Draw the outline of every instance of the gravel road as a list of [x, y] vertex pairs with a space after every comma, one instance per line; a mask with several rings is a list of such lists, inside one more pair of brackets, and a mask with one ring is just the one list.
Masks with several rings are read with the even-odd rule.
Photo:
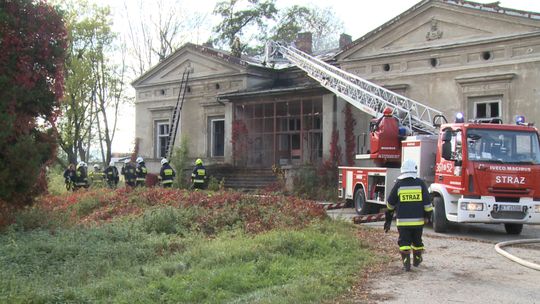
[[[501, 225], [468, 225], [451, 229], [448, 234], [435, 233], [430, 227], [424, 230], [424, 241], [426, 248], [423, 264], [407, 273], [402, 270], [396, 242], [398, 236], [394, 224], [391, 231], [387, 234], [382, 233], [382, 223], [372, 223], [367, 226], [372, 228], [368, 242], [377, 244], [375, 251], [391, 256], [391, 260], [369, 275], [352, 291], [347, 300], [343, 299], [338, 302], [369, 303], [428, 303], [432, 304], [451, 303], [540, 303], [540, 272], [520, 265], [498, 254], [494, 249], [496, 242], [526, 238], [540, 238], [540, 226], [526, 226], [521, 236], [508, 236]], [[540, 264], [540, 244], [505, 247], [508, 252], [528, 261]], [[330, 216], [347, 219], [355, 214], [346, 210], [336, 211]]]

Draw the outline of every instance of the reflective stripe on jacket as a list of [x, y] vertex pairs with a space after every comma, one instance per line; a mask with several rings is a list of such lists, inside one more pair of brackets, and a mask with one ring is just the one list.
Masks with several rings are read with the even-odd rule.
[[194, 169], [192, 173], [192, 178], [194, 183], [204, 183], [206, 178], [206, 171], [204, 166], [202, 165], [197, 165]]
[[387, 207], [389, 211], [396, 210], [396, 225], [404, 227], [413, 226], [420, 226], [424, 225], [424, 213], [432, 210], [432, 205], [429, 196], [428, 190], [424, 182], [420, 179], [411, 177], [398, 180], [392, 189], [387, 201]]

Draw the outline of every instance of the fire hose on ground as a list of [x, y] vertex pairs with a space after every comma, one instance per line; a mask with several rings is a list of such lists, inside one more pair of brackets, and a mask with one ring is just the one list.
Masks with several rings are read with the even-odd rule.
[[521, 265], [532, 269], [539, 270], [540, 270], [540, 265], [522, 259], [518, 257], [513, 255], [502, 249], [502, 247], [519, 244], [539, 243], [540, 239], [524, 239], [522, 240], [518, 240], [501, 242], [496, 244], [495, 246], [495, 250], [500, 254], [509, 259]]

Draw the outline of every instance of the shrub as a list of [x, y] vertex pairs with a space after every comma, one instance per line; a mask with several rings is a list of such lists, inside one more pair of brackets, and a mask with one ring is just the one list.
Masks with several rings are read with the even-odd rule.
[[173, 184], [173, 187], [181, 189], [188, 189], [190, 186], [190, 181], [188, 177], [185, 173], [190, 170], [191, 165], [189, 159], [189, 141], [187, 137], [183, 136], [181, 139], [180, 147], [175, 148], [171, 157], [170, 162], [171, 165], [176, 171], [177, 176]]
[[215, 178], [217, 177], [211, 176], [208, 181], [208, 184], [207, 189], [212, 191], [216, 191], [223, 190], [224, 188], [225, 179], [224, 178], [220, 179]]
[[144, 231], [148, 233], [154, 232], [154, 233], [177, 234], [183, 235], [192, 230], [196, 224], [197, 211], [195, 208], [181, 209], [168, 206], [165, 207], [148, 209], [142, 216], [141, 223]]
[[80, 200], [78, 204], [74, 205], [73, 207], [78, 217], [84, 217], [90, 214], [96, 209], [100, 206], [100, 202], [99, 197], [91, 196], [87, 196]]
[[38, 229], [53, 229], [64, 226], [68, 223], [68, 218], [66, 213], [58, 212], [53, 212], [34, 207], [28, 207], [23, 210], [21, 210], [15, 214], [13, 226], [12, 226], [15, 230], [26, 231]]

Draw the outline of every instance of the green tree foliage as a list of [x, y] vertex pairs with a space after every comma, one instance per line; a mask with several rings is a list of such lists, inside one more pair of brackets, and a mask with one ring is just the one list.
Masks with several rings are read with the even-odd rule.
[[343, 32], [343, 22], [338, 18], [330, 7], [324, 8], [314, 7], [316, 6], [307, 7], [295, 5], [280, 11], [277, 25], [270, 31], [273, 33], [272, 40], [290, 43], [294, 41], [298, 33], [305, 32], [311, 32], [313, 35], [313, 50], [317, 51], [334, 48], [338, 46], [339, 34]]
[[180, 143], [180, 147], [175, 147], [170, 162], [172, 166], [176, 171], [176, 178], [173, 185], [174, 187], [182, 189], [186, 189], [190, 187], [190, 182], [188, 177], [186, 173], [191, 171], [192, 164], [189, 159], [189, 141], [187, 137], [183, 136]]
[[[213, 29], [217, 36], [214, 42], [221, 46], [225, 46], [234, 51], [233, 55], [238, 56], [246, 49], [247, 45], [246, 41], [251, 41], [254, 39], [260, 41], [264, 41], [268, 21], [274, 20], [277, 13], [275, 5], [275, 0], [249, 0], [245, 1], [237, 0], [225, 0], [217, 3], [214, 9], [214, 15], [220, 16], [223, 20]], [[238, 41], [234, 42], [237, 36]]]
[[220, 1], [214, 9], [214, 15], [220, 16], [223, 20], [213, 29], [217, 37], [214, 41], [220, 47], [225, 47], [231, 51], [232, 55], [239, 57], [242, 53], [256, 54], [261, 52], [267, 40], [282, 41], [292, 43], [300, 32], [311, 32], [313, 36], [313, 50], [318, 51], [338, 47], [339, 34], [343, 32], [343, 23], [335, 14], [331, 8], [321, 8], [314, 6], [307, 7], [296, 5], [278, 11], [273, 0], [264, 1], [254, 0], [242, 1], [238, 0]]
[[19, 205], [31, 203], [32, 197], [46, 189], [45, 166], [53, 157], [55, 150], [55, 135], [53, 131], [59, 108], [59, 102], [63, 94], [64, 76], [64, 63], [66, 43], [66, 32], [61, 14], [43, 1], [14, 0], [0, 2], [0, 148], [0, 199], [12, 205]]
[[88, 152], [93, 141], [98, 140], [102, 153], [102, 161], [107, 164], [110, 160], [112, 142], [115, 132], [119, 105], [123, 97], [124, 75], [124, 65], [112, 62], [113, 54], [117, 50], [115, 46], [116, 36], [111, 29], [112, 21], [111, 12], [108, 7], [102, 7], [82, 1], [73, 2], [69, 1], [62, 3], [66, 16], [69, 39], [68, 53], [66, 60], [66, 92], [59, 126], [60, 134], [60, 146], [68, 157], [69, 162], [74, 163], [78, 159], [87, 160]]

